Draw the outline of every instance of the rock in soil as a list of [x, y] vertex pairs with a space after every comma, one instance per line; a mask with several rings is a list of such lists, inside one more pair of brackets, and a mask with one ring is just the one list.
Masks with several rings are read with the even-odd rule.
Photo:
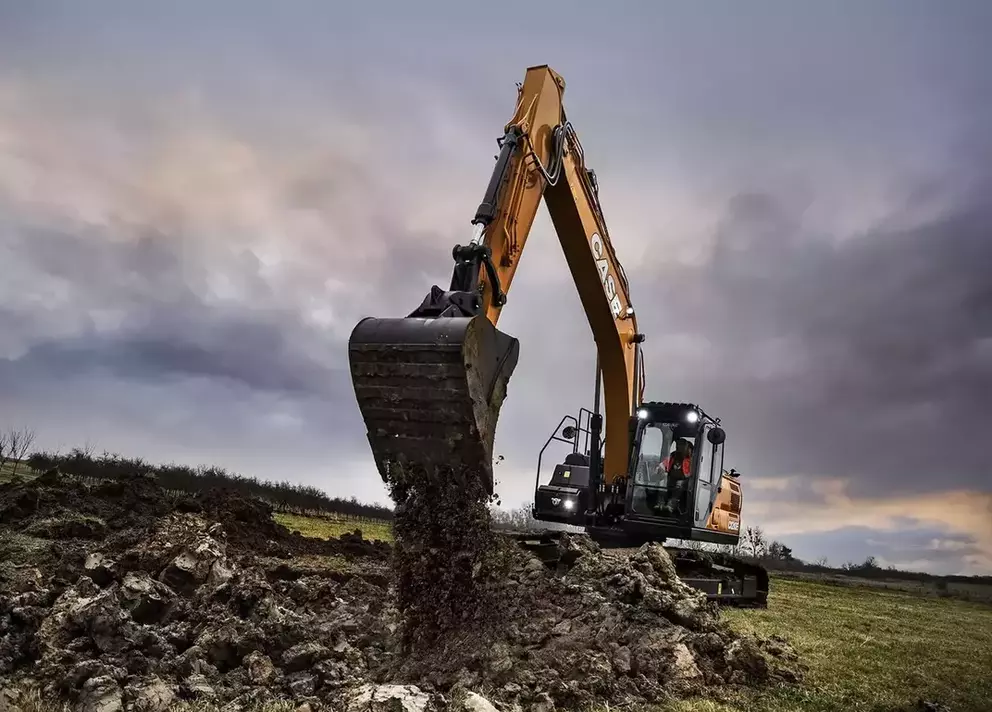
[[[162, 710], [197, 699], [232, 710], [279, 700], [308, 710], [547, 710], [646, 703], [736, 686], [799, 681], [803, 670], [785, 641], [758, 639], [733, 632], [700, 593], [680, 582], [663, 547], [648, 544], [631, 554], [604, 553], [584, 535], [566, 535], [560, 540], [567, 569], [553, 572], [513, 542], [489, 531], [482, 510], [467, 506], [459, 533], [445, 532], [443, 520], [406, 518], [397, 550], [356, 537], [323, 540], [300, 537], [275, 523], [266, 504], [219, 491], [203, 497], [173, 498], [144, 476], [90, 487], [55, 477], [0, 485], [0, 686], [8, 708], [29, 689], [79, 710]], [[50, 520], [79, 521], [81, 516], [101, 519], [104, 531], [38, 527], [45, 537], [28, 535], [32, 525]], [[458, 507], [477, 494], [449, 485], [447, 506]], [[442, 566], [445, 573], [432, 582], [414, 563]], [[416, 497], [404, 500], [408, 512], [435, 511]], [[476, 526], [481, 539], [465, 537]]]

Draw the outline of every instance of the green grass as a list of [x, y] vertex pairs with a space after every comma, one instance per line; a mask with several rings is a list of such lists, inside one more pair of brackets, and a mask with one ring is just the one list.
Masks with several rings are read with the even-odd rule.
[[291, 530], [298, 531], [304, 536], [325, 539], [331, 537], [337, 537], [357, 529], [361, 530], [364, 538], [371, 540], [392, 541], [392, 532], [391, 525], [387, 522], [371, 522], [345, 519], [300, 516], [296, 515], [276, 513], [274, 517], [275, 521]]
[[887, 572], [879, 571], [877, 577], [869, 578], [851, 575], [839, 572], [829, 574], [802, 572], [780, 572], [775, 575], [786, 578], [825, 583], [833, 585], [876, 588], [885, 589], [920, 595], [957, 598], [964, 600], [992, 603], [992, 584], [981, 581], [917, 580], [901, 578], [886, 578]]
[[910, 706], [919, 699], [940, 702], [955, 712], [992, 710], [992, 606], [863, 587], [846, 587], [773, 577], [768, 610], [728, 610], [724, 615], [736, 629], [767, 635], [776, 633], [787, 637], [809, 668], [806, 681], [801, 687], [733, 695], [725, 704], [709, 700], [693, 700], [653, 709], [657, 712], [741, 712], [745, 710], [792, 711], [888, 712]]
[[[14, 475], [14, 462], [9, 461], [0, 466], [0, 484], [9, 481]], [[21, 461], [17, 466], [17, 476], [26, 479], [30, 479], [36, 477], [39, 473], [34, 472], [25, 462]]]

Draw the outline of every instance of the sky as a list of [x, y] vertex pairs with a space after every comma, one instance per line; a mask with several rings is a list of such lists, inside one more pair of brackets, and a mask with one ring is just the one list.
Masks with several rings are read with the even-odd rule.
[[[982, 439], [992, 423], [992, 257], [992, 5], [981, 1], [840, 3], [732, 2], [502, 3], [498, 7], [454, 2], [336, 4], [312, 2], [0, 2], [0, 425], [32, 427], [42, 448], [93, 447], [157, 461], [218, 464], [256, 477], [315, 484], [331, 494], [389, 502], [369, 451], [347, 367], [347, 336], [362, 316], [404, 316], [451, 273], [451, 246], [466, 240], [527, 66], [547, 63], [564, 76], [567, 112], [596, 174], [612, 240], [628, 276], [645, 345], [648, 399], [694, 401], [724, 422], [727, 463], [743, 473], [744, 520], [792, 546], [797, 557], [839, 564], [875, 555], [880, 563], [940, 573], [992, 573], [992, 455]], [[545, 208], [541, 209], [499, 325], [522, 345], [496, 435], [498, 490], [505, 507], [531, 499], [538, 452], [562, 415], [592, 405], [594, 343]]]

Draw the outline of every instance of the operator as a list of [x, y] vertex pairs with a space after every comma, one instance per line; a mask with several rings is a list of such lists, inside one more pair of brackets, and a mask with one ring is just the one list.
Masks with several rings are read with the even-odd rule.
[[674, 514], [676, 507], [680, 504], [688, 489], [688, 484], [691, 472], [693, 445], [687, 438], [678, 438], [674, 451], [662, 461], [660, 466], [667, 472], [668, 494], [665, 503], [661, 509], [661, 513]]

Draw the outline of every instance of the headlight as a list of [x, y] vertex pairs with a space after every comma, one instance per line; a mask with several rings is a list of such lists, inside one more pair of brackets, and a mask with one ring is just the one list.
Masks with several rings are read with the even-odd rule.
[[638, 410], [637, 415], [639, 419], [647, 419], [649, 415], [649, 413], [647, 409], [642, 409]]
[[575, 506], [575, 504], [574, 500], [566, 500], [563, 505], [566, 510], [573, 510]]
[[696, 410], [691, 410], [687, 412], [686, 417], [687, 422], [692, 423], [696, 423], [699, 419], [699, 414]]

